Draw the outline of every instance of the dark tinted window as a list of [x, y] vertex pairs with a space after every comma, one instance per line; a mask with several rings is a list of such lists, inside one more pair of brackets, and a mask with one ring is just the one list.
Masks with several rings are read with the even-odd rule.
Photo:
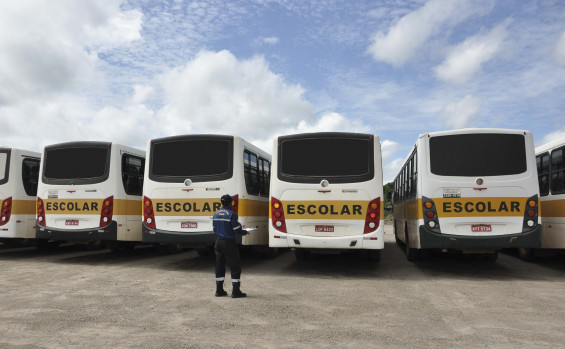
[[279, 144], [279, 179], [302, 182], [317, 182], [322, 179], [327, 179], [331, 182], [346, 182], [365, 181], [373, 178], [373, 140], [367, 136], [362, 138], [327, 137], [321, 138], [295, 138], [283, 139]]
[[44, 177], [53, 180], [66, 180], [107, 178], [108, 173], [110, 150], [110, 146], [97, 146], [99, 147], [85, 146], [72, 147], [53, 148], [47, 148], [45, 152]]
[[260, 158], [259, 160], [260, 182], [260, 195], [263, 196], [268, 197], [269, 195], [270, 179], [270, 162], [267, 160]]
[[129, 154], [123, 154], [122, 159], [122, 178], [125, 191], [128, 195], [142, 195], [143, 181], [144, 173], [145, 159], [141, 157], [134, 156]]
[[39, 174], [40, 159], [24, 158], [22, 164], [22, 179], [25, 192], [29, 196], [37, 196], [37, 193]]
[[244, 151], [244, 173], [246, 186], [248, 194], [255, 195], [259, 195], [260, 190], [259, 171], [257, 155], [254, 154], [248, 151]]
[[490, 176], [513, 175], [523, 173], [527, 170], [525, 139], [523, 135], [509, 134], [462, 134], [458, 135], [440, 136], [430, 138], [430, 154], [431, 172], [436, 175], [451, 176]]
[[550, 167], [549, 154], [545, 153], [536, 157], [537, 168], [538, 172], [538, 178], [540, 195], [544, 196], [549, 194], [549, 169]]
[[551, 190], [552, 194], [557, 194], [565, 192], [565, 179], [564, 152], [564, 148], [552, 150], [551, 157]]
[[172, 181], [182, 181], [188, 178], [194, 181], [203, 181], [220, 180], [230, 178], [232, 173], [232, 153], [233, 155], [232, 143], [230, 139], [203, 139], [194, 138], [190, 139], [181, 139], [161, 141], [157, 141], [152, 145], [150, 174], [155, 180]]
[[8, 150], [0, 150], [0, 184], [4, 184], [8, 182], [9, 169], [10, 151]]

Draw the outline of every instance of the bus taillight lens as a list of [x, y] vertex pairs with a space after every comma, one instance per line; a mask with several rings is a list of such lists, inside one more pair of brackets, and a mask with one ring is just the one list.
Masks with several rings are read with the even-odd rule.
[[426, 214], [428, 218], [432, 219], [432, 217], [433, 219], [435, 215], [433, 211], [428, 211]]
[[10, 198], [5, 199], [2, 204], [2, 210], [0, 216], [0, 225], [3, 225], [8, 223], [11, 216], [12, 206], [12, 197], [8, 197]]
[[369, 203], [367, 211], [364, 232], [364, 234], [371, 233], [375, 231], [379, 227], [380, 223], [380, 198], [376, 198]]
[[287, 233], [286, 228], [284, 213], [284, 209], [282, 203], [277, 199], [273, 197], [271, 197], [271, 208], [272, 224], [274, 228], [281, 232]]
[[38, 197], [37, 200], [37, 221], [39, 224], [40, 225], [44, 226], [46, 225], [45, 220], [45, 215], [44, 204], [42, 199]]
[[144, 221], [146, 225], [150, 228], [156, 229], [156, 227], [154, 213], [151, 199], [144, 197], [144, 208], [143, 212], [144, 216]]
[[112, 220], [113, 214], [113, 196], [110, 196], [103, 201], [103, 207], [104, 207], [101, 212], [100, 223], [99, 225], [100, 227], [108, 225]]
[[526, 208], [524, 214], [523, 227], [522, 231], [525, 232], [530, 230], [534, 228], [538, 225], [538, 213], [539, 215], [538, 208], [538, 195], [531, 196], [526, 202]]
[[235, 195], [233, 198], [232, 205], [232, 209], [237, 215], [238, 213], [238, 203], [239, 205], [238, 195]]

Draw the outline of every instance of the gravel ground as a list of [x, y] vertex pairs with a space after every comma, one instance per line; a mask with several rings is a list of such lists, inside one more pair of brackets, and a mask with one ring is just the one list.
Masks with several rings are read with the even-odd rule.
[[249, 347], [253, 348], [350, 347], [563, 347], [565, 342], [565, 260], [562, 256], [532, 264], [523, 262], [510, 254], [501, 254], [494, 265], [455, 255], [437, 255], [430, 262], [407, 263], [404, 253], [394, 242], [390, 226], [386, 226], [386, 242], [381, 263], [364, 262], [353, 255], [316, 255], [310, 260], [297, 262], [291, 251], [270, 259], [250, 254], [243, 254], [242, 290], [248, 293], [247, 299], [214, 298], [213, 257], [199, 257], [194, 250], [172, 255], [159, 254], [150, 248], [140, 248], [128, 253], [112, 253], [107, 250], [83, 251], [73, 246], [65, 246], [53, 251], [40, 251], [33, 248], [11, 249], [0, 247], [0, 348], [180, 348]]

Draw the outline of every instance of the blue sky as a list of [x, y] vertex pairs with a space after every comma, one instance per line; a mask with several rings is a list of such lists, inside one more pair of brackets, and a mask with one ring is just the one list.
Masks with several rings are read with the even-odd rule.
[[217, 1], [23, 0], [0, 3], [0, 143], [40, 150], [44, 145], [73, 140], [110, 140], [141, 148], [152, 138], [189, 133], [219, 133], [240, 135], [270, 152], [275, 136], [299, 132], [344, 131], [376, 133], [382, 138], [385, 180], [391, 180], [419, 133], [466, 127], [495, 127], [533, 130], [537, 146], [565, 134], [565, 1], [426, 0], [399, 1], [289, 1], [279, 0]]

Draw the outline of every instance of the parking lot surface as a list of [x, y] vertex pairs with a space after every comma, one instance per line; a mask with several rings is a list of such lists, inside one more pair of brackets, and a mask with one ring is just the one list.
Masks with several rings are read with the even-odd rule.
[[490, 264], [456, 255], [437, 255], [427, 262], [407, 263], [403, 250], [394, 243], [390, 225], [386, 227], [386, 242], [380, 263], [366, 262], [353, 255], [314, 255], [310, 260], [296, 261], [293, 251], [283, 252], [273, 259], [249, 253], [243, 253], [242, 289], [249, 295], [245, 299], [215, 298], [214, 257], [201, 257], [191, 250], [176, 254], [161, 254], [150, 248], [139, 248], [127, 253], [113, 253], [108, 250], [86, 251], [73, 246], [63, 246], [50, 252], [33, 248], [0, 248], [0, 348], [56, 348], [67, 347], [180, 348], [241, 347], [261, 348], [330, 347], [537, 347], [562, 347], [565, 341], [565, 260], [562, 256], [531, 263], [523, 262], [511, 253], [501, 254], [496, 263]]

